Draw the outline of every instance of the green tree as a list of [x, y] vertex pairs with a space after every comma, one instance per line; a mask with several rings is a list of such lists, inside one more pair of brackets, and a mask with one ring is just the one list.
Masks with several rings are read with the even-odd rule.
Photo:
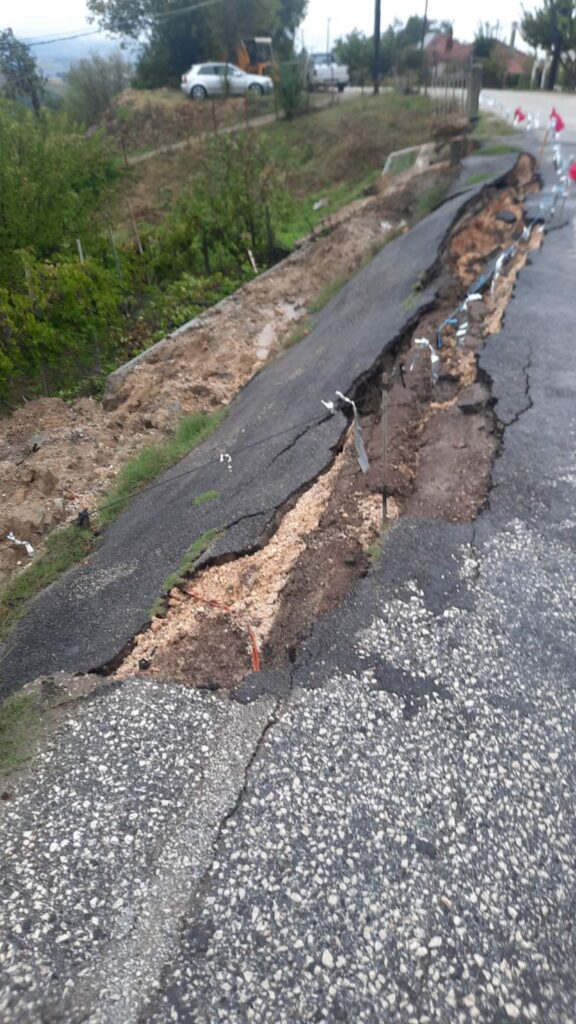
[[67, 75], [67, 88], [65, 96], [65, 108], [74, 120], [85, 125], [92, 125], [106, 111], [115, 95], [123, 91], [130, 83], [133, 69], [131, 64], [120, 49], [106, 57], [95, 54], [72, 64]]
[[88, 0], [89, 8], [104, 29], [126, 35], [136, 39], [145, 35], [147, 40], [138, 63], [137, 75], [138, 85], [153, 86], [178, 83], [181, 75], [191, 64], [208, 59], [234, 59], [237, 45], [241, 39], [257, 35], [273, 35], [283, 56], [288, 55], [296, 28], [305, 10], [307, 0], [221, 0], [209, 6], [203, 6], [199, 0], [197, 9], [182, 11], [182, 0]]
[[19, 250], [27, 249], [41, 259], [49, 258], [61, 247], [75, 249], [77, 236], [82, 236], [85, 242], [92, 231], [101, 197], [117, 173], [98, 136], [88, 140], [74, 131], [64, 115], [47, 112], [35, 119], [29, 111], [23, 111], [21, 117], [14, 117], [7, 104], [0, 104], [0, 285], [10, 286], [21, 278], [21, 266], [17, 254]]
[[0, 90], [9, 99], [28, 102], [37, 116], [39, 114], [44, 90], [44, 80], [39, 70], [35, 59], [32, 55], [29, 47], [17, 39], [14, 35], [11, 28], [0, 31]]
[[373, 69], [373, 37], [368, 37], [361, 31], [355, 29], [346, 36], [337, 40], [334, 45], [334, 52], [339, 62], [348, 65], [351, 83], [355, 85], [363, 85], [370, 82]]
[[20, 383], [33, 391], [38, 387], [46, 394], [67, 387], [95, 371], [99, 371], [111, 355], [119, 322], [119, 289], [116, 277], [89, 257], [82, 264], [76, 256], [56, 256], [51, 260], [39, 261], [28, 251], [19, 251], [18, 258], [21, 276], [17, 286], [10, 289], [0, 288], [0, 394], [9, 397], [15, 383]]
[[544, 0], [544, 5], [532, 13], [525, 13], [521, 23], [521, 34], [529, 45], [542, 48], [552, 57], [547, 87], [553, 90], [560, 66], [569, 71], [573, 61], [573, 52], [576, 48], [576, 29], [575, 6], [573, 0]]
[[277, 170], [256, 132], [245, 132], [212, 138], [209, 142], [192, 189], [184, 193], [157, 233], [152, 254], [154, 274], [161, 279], [175, 278], [185, 270], [195, 274], [211, 274], [215, 272], [238, 277], [250, 271], [248, 249], [262, 266], [268, 263], [275, 249], [274, 228], [281, 220], [287, 201]]

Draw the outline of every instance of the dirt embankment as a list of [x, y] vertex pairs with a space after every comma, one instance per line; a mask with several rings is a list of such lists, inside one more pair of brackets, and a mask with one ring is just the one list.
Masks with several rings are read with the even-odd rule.
[[[261, 551], [201, 571], [168, 596], [166, 614], [153, 619], [115, 674], [122, 676], [147, 675], [192, 686], [233, 688], [255, 665], [254, 642], [264, 668], [287, 664], [316, 617], [336, 607], [368, 568], [386, 524], [401, 514], [442, 517], [455, 522], [472, 520], [487, 498], [492, 464], [501, 436], [486, 382], [478, 378], [476, 355], [487, 335], [498, 331], [518, 273], [542, 237], [539, 229], [522, 243], [491, 291], [469, 305], [467, 338], [458, 343], [455, 324], [444, 329], [437, 383], [432, 382], [430, 352], [415, 345], [416, 339], [427, 338], [434, 344], [437, 327], [453, 312], [489, 259], [495, 257], [518, 236], [521, 223], [521, 199], [530, 176], [525, 164], [516, 183], [492, 196], [480, 212], [465, 216], [454, 232], [441, 260], [438, 303], [399, 344], [396, 352], [377, 367], [358, 400], [370, 469], [365, 475], [360, 472], [350, 431], [331, 467], [283, 516], [276, 532]], [[383, 493], [385, 489], [387, 518], [383, 523]]]
[[322, 289], [336, 278], [352, 274], [404, 220], [409, 221], [415, 216], [419, 196], [442, 178], [442, 169], [415, 176], [409, 183], [402, 179], [379, 195], [360, 200], [323, 221], [315, 236], [271, 271], [255, 279], [213, 310], [127, 375], [118, 391], [108, 403], [86, 398], [68, 404], [56, 397], [29, 402], [9, 417], [0, 419], [0, 586], [27, 561], [24, 552], [6, 539], [8, 532], [36, 547], [47, 530], [74, 518], [82, 508], [95, 509], [123, 463], [139, 449], [170, 434], [181, 415], [202, 410], [213, 410], [228, 404], [250, 377], [283, 347]]

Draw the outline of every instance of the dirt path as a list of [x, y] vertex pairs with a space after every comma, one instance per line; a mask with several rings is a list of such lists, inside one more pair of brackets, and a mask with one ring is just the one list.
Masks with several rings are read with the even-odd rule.
[[322, 222], [315, 234], [285, 261], [255, 279], [201, 318], [128, 374], [108, 403], [85, 397], [69, 404], [55, 397], [29, 402], [0, 423], [0, 585], [27, 562], [24, 551], [7, 540], [8, 531], [36, 547], [45, 532], [75, 517], [82, 508], [95, 509], [123, 463], [139, 449], [170, 434], [183, 414], [226, 406], [249, 379], [294, 338], [294, 330], [305, 318], [321, 291], [335, 279], [348, 277], [392, 235], [400, 223], [415, 216], [419, 196], [447, 172], [439, 169], [405, 181], [400, 177], [387, 193], [357, 201]]
[[215, 134], [229, 134], [248, 129], [257, 129], [273, 123], [284, 118], [272, 113], [230, 125], [225, 125], [213, 130], [202, 132], [193, 136], [190, 140], [186, 139], [163, 145], [147, 152], [127, 157], [126, 162], [129, 167], [163, 154], [184, 149], [190, 145]]
[[[146, 152], [127, 156], [126, 161], [128, 166], [136, 165], [162, 154], [184, 149], [190, 145], [216, 134], [229, 134], [248, 129], [258, 129], [285, 119], [283, 112], [275, 112], [254, 117], [250, 116], [233, 124], [227, 124], [196, 133], [188, 138], [156, 147]], [[343, 100], [356, 98], [357, 93], [350, 93], [347, 97], [345, 93], [337, 96], [315, 96], [313, 106], [310, 112], [321, 110]]]

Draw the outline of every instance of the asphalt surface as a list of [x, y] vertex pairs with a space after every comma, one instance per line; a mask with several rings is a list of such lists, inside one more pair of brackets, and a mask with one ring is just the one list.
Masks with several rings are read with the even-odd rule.
[[[473, 524], [402, 519], [388, 532], [382, 557], [339, 610], [317, 622], [290, 672], [252, 676], [237, 701], [154, 683], [130, 681], [83, 701], [34, 761], [33, 771], [0, 806], [2, 874], [0, 1019], [11, 1022], [257, 1022], [447, 1022], [576, 1022], [576, 981], [574, 977], [576, 680], [574, 670], [576, 547], [576, 358], [571, 297], [576, 266], [575, 200], [570, 201], [567, 226], [555, 228], [521, 274], [501, 333], [490, 339], [481, 356], [505, 430], [488, 506]], [[256, 698], [251, 682], [271, 692]]]
[[[223, 534], [210, 550], [211, 555], [238, 553], [255, 547], [272, 523], [277, 510], [328, 466], [347, 422], [342, 412], [330, 417], [320, 401], [334, 399], [335, 390], [352, 394], [392, 343], [434, 299], [434, 283], [421, 291], [413, 291], [436, 260], [438, 250], [461, 211], [489, 182], [483, 180], [447, 202], [405, 235], [391, 243], [325, 307], [305, 345], [293, 347], [252, 380], [232, 404], [228, 418], [215, 434], [160, 479], [160, 484], [146, 490], [105, 533], [94, 555], [42, 592], [0, 650], [0, 696], [43, 673], [58, 671], [87, 672], [109, 663], [149, 620], [149, 613], [166, 577], [178, 567], [186, 550], [209, 529], [218, 529]], [[517, 154], [500, 156], [491, 169], [494, 181], [511, 169]], [[219, 492], [220, 498], [195, 508], [193, 497], [210, 490]], [[223, 451], [232, 455], [232, 472], [218, 458]], [[281, 431], [282, 436], [260, 443]], [[239, 448], [255, 445], [242, 453]]]
[[481, 109], [511, 120], [517, 107], [521, 108], [525, 114], [539, 119], [542, 131], [547, 127], [548, 121], [552, 108], [556, 109], [562, 117], [566, 126], [566, 131], [572, 136], [576, 136], [576, 96], [572, 93], [563, 93], [535, 90], [508, 90], [482, 89], [480, 100]]

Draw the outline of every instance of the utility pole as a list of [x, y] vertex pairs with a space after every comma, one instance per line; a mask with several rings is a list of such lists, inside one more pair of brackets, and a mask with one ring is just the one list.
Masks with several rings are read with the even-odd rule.
[[425, 0], [425, 7], [422, 28], [421, 41], [420, 48], [422, 65], [421, 63], [421, 73], [425, 91], [426, 96], [427, 94], [427, 74], [426, 61], [424, 53], [425, 37], [426, 37], [427, 29], [428, 0]]
[[374, 95], [379, 94], [379, 79], [380, 57], [381, 29], [381, 0], [375, 0], [374, 38], [374, 64], [373, 73]]
[[425, 38], [427, 30], [428, 0], [425, 0], [425, 6], [423, 22], [422, 29], [420, 49], [422, 53], [424, 49]]

